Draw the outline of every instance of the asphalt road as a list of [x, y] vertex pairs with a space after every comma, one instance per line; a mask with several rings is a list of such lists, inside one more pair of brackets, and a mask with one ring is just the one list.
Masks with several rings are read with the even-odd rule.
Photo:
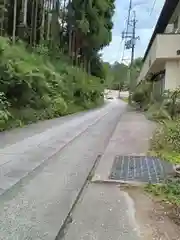
[[126, 104], [118, 100], [114, 99], [107, 104], [102, 108], [53, 120], [46, 121], [31, 125], [24, 128], [14, 130], [0, 134], [0, 239], [5, 240], [22, 240], [26, 239], [31, 240], [41, 239], [46, 240], [51, 240], [55, 238], [83, 185], [98, 155], [103, 153], [110, 137], [121, 115], [126, 108]]

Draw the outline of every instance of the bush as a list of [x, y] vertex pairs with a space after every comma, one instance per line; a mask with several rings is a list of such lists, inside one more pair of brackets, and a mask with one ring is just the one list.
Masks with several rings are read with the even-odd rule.
[[[154, 194], [156, 196], [160, 196], [162, 199], [163, 200], [169, 203], [176, 205], [172, 207], [179, 206], [180, 206], [180, 180], [178, 179], [168, 179], [161, 185], [148, 185], [146, 188], [147, 191]], [[179, 216], [178, 217], [179, 219]]]
[[168, 146], [174, 151], [180, 152], [180, 121], [179, 120], [175, 121], [175, 122], [171, 124], [167, 124], [164, 128], [166, 129], [164, 131], [165, 135], [164, 133], [165, 140]]
[[176, 89], [173, 91], [166, 91], [163, 95], [164, 99], [162, 103], [162, 106], [167, 110], [173, 120], [175, 118], [180, 114], [180, 89]]
[[4, 130], [8, 121], [11, 117], [11, 115], [9, 111], [8, 112], [8, 108], [10, 105], [5, 96], [4, 93], [0, 92], [0, 131]]
[[134, 92], [132, 96], [132, 100], [137, 103], [140, 104], [145, 102], [146, 98], [145, 99], [145, 94], [142, 90], [138, 90]]
[[138, 86], [136, 88], [133, 94], [132, 95], [132, 100], [138, 104], [139, 104], [141, 108], [144, 108], [144, 110], [147, 110], [148, 108], [149, 103], [150, 105], [152, 98], [151, 100], [152, 86], [153, 86], [152, 83], [145, 80], [141, 82], [140, 82]]
[[[31, 52], [27, 50], [22, 42], [12, 45], [7, 38], [0, 37], [0, 72], [1, 76], [0, 81], [0, 88], [2, 92], [0, 96], [0, 131], [12, 126], [22, 125], [44, 119], [51, 118], [84, 109], [96, 106], [103, 98], [104, 85], [102, 83], [101, 79], [89, 75], [80, 68], [72, 66], [61, 53], [56, 52], [52, 52], [45, 46], [39, 46]], [[76, 109], [71, 109], [73, 105]]]
[[67, 110], [67, 105], [63, 98], [59, 97], [59, 98], [54, 99], [52, 103], [52, 108], [56, 117], [57, 116], [65, 115]]
[[180, 129], [180, 121], [178, 120], [176, 121], [164, 121], [164, 122], [160, 124], [155, 133], [152, 140], [151, 141], [151, 148], [152, 154], [163, 158], [164, 159], [174, 163], [180, 163], [180, 133], [179, 135]]
[[148, 118], [148, 119], [152, 120], [156, 120], [156, 121], [168, 119], [171, 120], [171, 117], [168, 111], [163, 107], [161, 103], [156, 102], [156, 103], [153, 104], [149, 106], [147, 111], [146, 115]]

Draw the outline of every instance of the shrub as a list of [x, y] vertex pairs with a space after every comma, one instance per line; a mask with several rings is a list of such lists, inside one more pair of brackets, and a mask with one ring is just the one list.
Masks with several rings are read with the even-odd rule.
[[176, 89], [173, 91], [166, 91], [163, 96], [164, 98], [164, 99], [162, 104], [164, 108], [168, 111], [171, 117], [171, 118], [175, 118], [179, 115], [180, 111], [180, 89]]
[[152, 140], [151, 141], [151, 149], [154, 156], [154, 154], [161, 157], [163, 157], [162, 158], [174, 163], [180, 163], [180, 133], [179, 135], [180, 129], [180, 121], [178, 120], [176, 121], [165, 121], [160, 124], [155, 133]]
[[[79, 110], [96, 106], [103, 98], [104, 86], [99, 78], [89, 75], [81, 69], [77, 67], [73, 67], [67, 59], [58, 51], [51, 52], [45, 45], [38, 46], [32, 51], [26, 49], [25, 45], [21, 42], [12, 45], [7, 38], [0, 37], [0, 72], [1, 76], [0, 81], [0, 88], [2, 92], [0, 96], [0, 130], [10, 127], [17, 126], [45, 119], [59, 116]], [[72, 109], [74, 105], [75, 109]]]
[[148, 109], [148, 105], [149, 105], [152, 99], [151, 100], [152, 94], [152, 85], [153, 87], [152, 83], [145, 80], [141, 82], [140, 82], [138, 86], [136, 88], [133, 94], [132, 95], [132, 100], [138, 104], [139, 104], [142, 109], [142, 107], [146, 110]]
[[[167, 179], [163, 184], [159, 185], [158, 184], [154, 185], [148, 185], [146, 188], [147, 191], [154, 194], [156, 196], [160, 196], [166, 203], [170, 203], [174, 204], [173, 207], [175, 210], [175, 207], [180, 206], [180, 180], [178, 179]], [[179, 209], [177, 212], [177, 219], [179, 219], [179, 213], [178, 215]]]
[[52, 108], [55, 114], [55, 116], [60, 116], [66, 114], [67, 109], [67, 105], [63, 98], [59, 97], [59, 98], [54, 99], [52, 103]]
[[167, 119], [171, 120], [171, 117], [168, 111], [163, 107], [161, 103], [156, 102], [156, 103], [153, 104], [149, 106], [148, 110], [146, 114], [146, 116], [149, 118], [147, 119], [159, 121], [160, 120]]
[[146, 98], [145, 100], [145, 94], [142, 90], [138, 90], [134, 92], [132, 96], [132, 100], [135, 101], [135, 102], [140, 104], [145, 102]]
[[175, 121], [176, 122], [170, 124], [166, 124], [164, 128], [165, 128], [164, 133], [165, 133], [164, 136], [166, 142], [169, 147], [174, 151], [180, 152], [180, 121], [179, 120]]
[[9, 111], [8, 110], [8, 109], [10, 105], [5, 96], [4, 93], [0, 92], [0, 131], [4, 130], [8, 121], [11, 117], [11, 115]]

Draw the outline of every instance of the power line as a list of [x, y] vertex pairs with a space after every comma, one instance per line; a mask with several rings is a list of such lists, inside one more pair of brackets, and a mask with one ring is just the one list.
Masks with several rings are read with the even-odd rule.
[[155, 8], [155, 7], [157, 0], [154, 0], [153, 5], [150, 12], [150, 16], [151, 16]]

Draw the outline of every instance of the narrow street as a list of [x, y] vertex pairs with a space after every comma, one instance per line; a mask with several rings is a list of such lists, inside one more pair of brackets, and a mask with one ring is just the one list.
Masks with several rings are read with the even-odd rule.
[[1, 148], [0, 153], [0, 168], [1, 172], [0, 185], [0, 239], [4, 240], [25, 239], [55, 239], [62, 225], [73, 205], [78, 195], [99, 155], [103, 153], [121, 115], [127, 107], [125, 103], [114, 100], [109, 102], [102, 108], [57, 119], [42, 122], [25, 127], [0, 134], [0, 144]]
[[[17, 129], [1, 133], [0, 138], [1, 151], [0, 168], [1, 172], [0, 185], [0, 240], [81, 240], [170, 240], [178, 240], [180, 235], [179, 227], [166, 215], [166, 210], [146, 194], [142, 186], [148, 183], [148, 177], [157, 180], [162, 175], [157, 175], [158, 168], [154, 160], [146, 160], [146, 154], [149, 144], [149, 140], [155, 128], [155, 124], [145, 118], [145, 116], [130, 109], [125, 102], [113, 98], [101, 108], [56, 119], [41, 122], [27, 126], [21, 129]], [[145, 155], [146, 164], [140, 169], [138, 165], [139, 155], [141, 164]], [[123, 156], [123, 162], [115, 170], [113, 166], [116, 161], [120, 161]], [[114, 175], [111, 179], [114, 170], [121, 175]], [[165, 173], [160, 170], [160, 174]]]
[[136, 0], [89, 0], [85, 1], [75, 0], [1, 0], [0, 5], [1, 12], [0, 51], [1, 58], [0, 65], [1, 76], [0, 83], [0, 240], [180, 240], [180, 82], [179, 78], [180, 68], [180, 0], [140, 1]]

